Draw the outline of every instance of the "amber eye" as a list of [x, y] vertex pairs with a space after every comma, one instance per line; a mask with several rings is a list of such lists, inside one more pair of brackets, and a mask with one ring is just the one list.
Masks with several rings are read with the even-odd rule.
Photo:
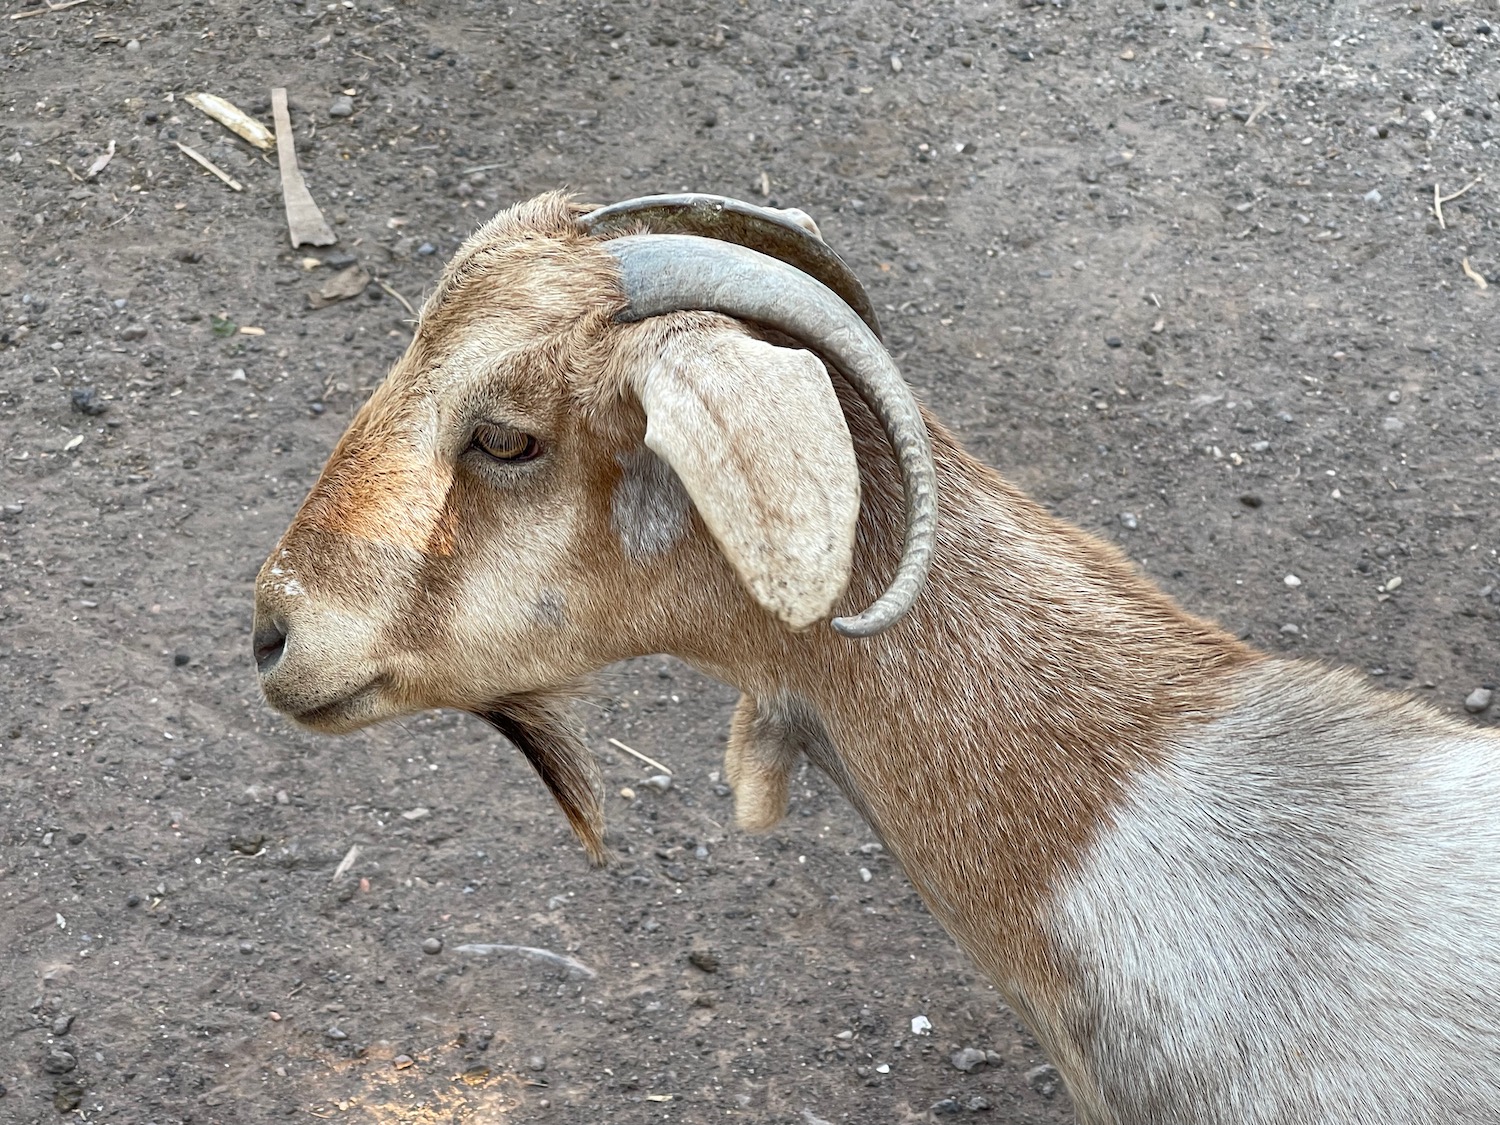
[[510, 463], [525, 462], [533, 459], [540, 453], [540, 446], [535, 437], [507, 426], [482, 421], [474, 429], [471, 446], [480, 450], [495, 460]]

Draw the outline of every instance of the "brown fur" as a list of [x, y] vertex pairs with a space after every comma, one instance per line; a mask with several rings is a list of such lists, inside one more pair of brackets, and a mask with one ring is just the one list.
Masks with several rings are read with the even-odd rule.
[[[334, 699], [316, 711], [318, 726], [336, 731], [416, 709], [449, 706], [484, 715], [522, 745], [595, 858], [603, 854], [593, 770], [583, 746], [563, 734], [555, 694], [598, 666], [632, 655], [669, 651], [745, 690], [728, 759], [745, 820], [766, 828], [784, 808], [787, 772], [804, 751], [829, 773], [899, 857], [926, 902], [1035, 1026], [1059, 1006], [1068, 978], [1040, 922], [1046, 900], [1106, 824], [1130, 774], [1155, 761], [1172, 736], [1221, 708], [1228, 675], [1258, 657], [1219, 628], [1184, 613], [1111, 547], [1052, 517], [970, 456], [930, 417], [942, 505], [932, 578], [911, 612], [886, 635], [853, 641], [822, 627], [792, 634], [749, 598], [697, 517], [669, 552], [632, 560], [611, 527], [610, 499], [621, 478], [621, 454], [639, 448], [646, 423], [631, 388], [668, 339], [745, 329], [712, 314], [678, 314], [620, 326], [610, 258], [576, 231], [569, 202], [551, 195], [509, 211], [477, 234], [455, 260], [426, 309], [414, 345], [352, 425], [262, 576], [257, 615], [287, 621], [294, 640], [339, 613], [373, 620], [378, 639], [348, 656], [339, 680], [323, 665], [268, 675], [267, 696], [295, 715], [369, 671], [378, 687], [376, 703], [341, 718]], [[851, 583], [836, 611], [859, 612], [881, 591], [899, 556], [901, 493], [888, 443], [857, 394], [835, 377], [861, 469], [862, 500]], [[541, 437], [548, 455], [503, 477], [462, 452], [475, 417], [501, 421]], [[310, 591], [306, 604], [284, 594], [269, 570], [280, 559]], [[749, 454], [774, 458], [777, 424], [769, 418]], [[555, 611], [527, 618], [527, 607], [546, 594]]]

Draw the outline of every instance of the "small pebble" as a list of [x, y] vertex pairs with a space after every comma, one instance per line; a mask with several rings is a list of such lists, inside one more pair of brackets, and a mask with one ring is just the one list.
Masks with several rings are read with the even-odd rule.
[[666, 774], [656, 774], [648, 778], [642, 783], [644, 787], [650, 788], [662, 794], [672, 788], [673, 781], [671, 776]]
[[182, 667], [189, 663], [191, 658], [189, 653], [183, 651], [179, 651], [174, 654], [173, 662], [175, 666]]
[[1284, 635], [1296, 635], [1300, 633], [1300, 629], [1296, 624], [1290, 623], [1285, 623], [1280, 628], [1280, 633]]
[[144, 339], [148, 332], [147, 328], [143, 325], [137, 324], [133, 324], [122, 329], [120, 336], [122, 340], [129, 341], [138, 341]]
[[125, 50], [131, 52], [135, 52], [140, 50], [140, 45], [139, 41], [135, 39], [130, 39], [125, 45]]
[[109, 404], [97, 399], [94, 389], [89, 387], [74, 387], [70, 394], [70, 406], [73, 411], [88, 416], [99, 416], [109, 411]]
[[961, 1112], [962, 1106], [959, 1101], [951, 1097], [946, 1097], [930, 1105], [930, 1112], [935, 1116], [955, 1115]]
[[1247, 508], [1256, 509], [1260, 508], [1263, 504], [1263, 498], [1257, 494], [1247, 493], [1239, 496], [1239, 502]]
[[1494, 695], [1491, 689], [1483, 687], [1475, 688], [1466, 698], [1464, 704], [1466, 711], [1475, 714], [1481, 713], [1490, 707]]
[[544, 1056], [534, 1055], [528, 1059], [528, 1067], [533, 1071], [544, 1071], [547, 1066], [547, 1061]]
[[325, 1031], [325, 1035], [328, 1039], [336, 1041], [342, 1041], [347, 1039], [349, 1035], [336, 1025], [329, 1028]]
[[1105, 342], [1108, 347], [1114, 349], [1121, 348], [1123, 341], [1119, 336], [1112, 336], [1114, 335], [1106, 337]]
[[414, 1061], [409, 1055], [403, 1054], [399, 1054], [392, 1059], [392, 1065], [395, 1069], [400, 1070], [408, 1068], [414, 1065]]
[[1377, 204], [1381, 202], [1383, 197], [1378, 189], [1373, 189], [1363, 195], [1363, 200], [1368, 203]]
[[965, 1073], [970, 1073], [980, 1066], [987, 1065], [987, 1057], [985, 1051], [972, 1047], [965, 1047], [950, 1054], [950, 1062], [957, 1069]]
[[354, 109], [353, 100], [351, 96], [341, 94], [333, 98], [328, 110], [329, 117], [346, 118], [352, 116]]
[[703, 950], [694, 950], [688, 954], [688, 960], [695, 967], [706, 973], [716, 973], [721, 963], [719, 957], [711, 951]]
[[421, 945], [421, 948], [424, 953], [430, 955], [435, 955], [441, 952], [443, 948], [443, 943], [441, 939], [436, 937], [431, 937], [424, 940]]
[[628, 787], [622, 787], [619, 791], [619, 796], [627, 800], [633, 800], [636, 796], [635, 790], [627, 786]]
[[1290, 588], [1301, 587], [1302, 581], [1296, 574], [1287, 574], [1283, 580], [1284, 584]]
[[1139, 524], [1138, 518], [1134, 513], [1128, 512], [1120, 513], [1119, 520], [1123, 527], [1129, 530], [1134, 530], [1138, 528]]
[[126, 907], [134, 908], [140, 905], [141, 897], [137, 894], [132, 893], [126, 897]]
[[245, 940], [238, 943], [239, 953], [246, 955], [254, 954], [255, 949], [254, 942]]
[[59, 1113], [70, 1114], [78, 1108], [82, 1101], [85, 1092], [82, 1086], [75, 1083], [67, 1083], [58, 1087], [53, 1096], [52, 1101], [54, 1107]]
[[1056, 1068], [1050, 1064], [1043, 1064], [1026, 1071], [1025, 1080], [1032, 1089], [1045, 1098], [1051, 1098], [1059, 1089], [1061, 1082], [1060, 1074]]
[[77, 1064], [76, 1058], [70, 1052], [59, 1049], [54, 1049], [46, 1053], [43, 1062], [43, 1068], [47, 1073], [56, 1074], [68, 1073], [75, 1069]]
[[74, 1014], [65, 1014], [57, 1017], [53, 1022], [51, 1026], [51, 1034], [55, 1037], [61, 1037], [67, 1035], [75, 1018]]

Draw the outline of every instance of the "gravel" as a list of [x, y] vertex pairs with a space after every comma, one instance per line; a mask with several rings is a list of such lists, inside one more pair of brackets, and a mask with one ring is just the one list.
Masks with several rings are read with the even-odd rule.
[[965, 1073], [970, 1073], [979, 1067], [987, 1065], [986, 1051], [972, 1047], [964, 1047], [950, 1054], [950, 1062], [957, 1069]]

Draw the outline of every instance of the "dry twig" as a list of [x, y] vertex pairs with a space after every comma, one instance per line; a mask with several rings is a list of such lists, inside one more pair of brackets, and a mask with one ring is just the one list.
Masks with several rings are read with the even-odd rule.
[[489, 943], [471, 943], [455, 947], [453, 952], [481, 956], [488, 956], [509, 953], [544, 962], [565, 970], [572, 977], [594, 978], [598, 975], [591, 967], [573, 958], [547, 949], [509, 944]]
[[1440, 193], [1440, 186], [1435, 181], [1433, 191], [1433, 211], [1440, 225], [1440, 229], [1446, 230], [1446, 224], [1442, 209], [1442, 204], [1456, 200], [1465, 194], [1484, 179], [1482, 173], [1457, 191], [1445, 196]]
[[66, 2], [55, 4], [49, 3], [44, 7], [30, 11], [11, 14], [10, 19], [14, 21], [65, 10], [88, 2], [88, 0], [66, 0]]
[[179, 142], [174, 142], [183, 153], [220, 179], [233, 190], [237, 192], [243, 191], [243, 185], [208, 159], [190, 147]]
[[388, 294], [397, 299], [410, 315], [417, 317], [417, 313], [410, 302], [398, 291], [383, 280], [376, 278], [376, 283]]
[[607, 740], [609, 744], [627, 753], [648, 765], [668, 775], [672, 775], [673, 771], [668, 767], [610, 736]]

